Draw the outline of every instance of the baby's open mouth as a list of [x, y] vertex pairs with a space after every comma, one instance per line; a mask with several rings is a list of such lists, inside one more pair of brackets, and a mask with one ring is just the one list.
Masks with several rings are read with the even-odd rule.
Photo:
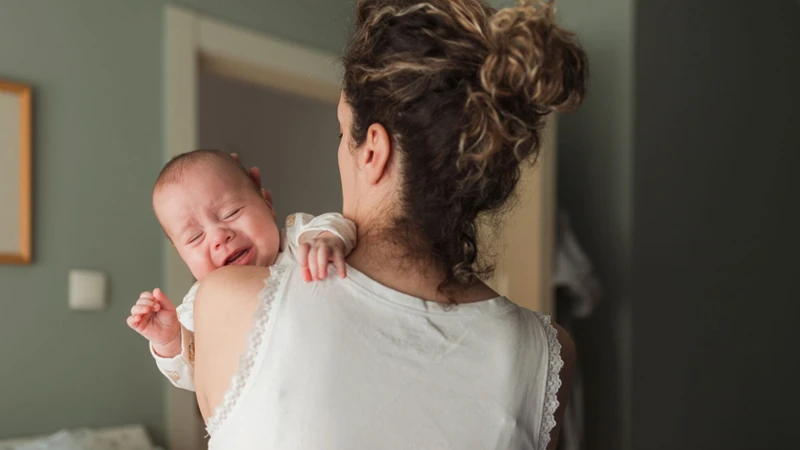
[[226, 266], [231, 264], [235, 264], [238, 261], [242, 260], [244, 256], [248, 253], [250, 249], [249, 248], [246, 248], [239, 250], [234, 253], [225, 260], [224, 265]]

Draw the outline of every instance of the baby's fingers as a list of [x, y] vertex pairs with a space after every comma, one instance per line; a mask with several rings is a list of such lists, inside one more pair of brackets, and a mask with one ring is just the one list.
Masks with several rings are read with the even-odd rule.
[[311, 276], [308, 265], [308, 255], [311, 249], [310, 245], [306, 243], [307, 244], [301, 244], [297, 249], [297, 253], [298, 261], [303, 271], [303, 276], [305, 281], [307, 282], [311, 281]]
[[160, 288], [156, 288], [153, 292], [154, 300], [155, 304], [155, 311], [159, 311], [163, 309], [168, 311], [172, 311], [176, 309], [172, 303], [169, 299], [163, 292]]
[[142, 315], [151, 313], [154, 309], [150, 306], [148, 306], [136, 304], [131, 309], [131, 314], [134, 315]]
[[318, 248], [314, 247], [311, 247], [308, 253], [308, 270], [310, 281], [316, 281], [318, 278], [318, 262], [317, 258]]
[[148, 307], [153, 308], [154, 311], [159, 311], [160, 309], [160, 305], [157, 301], [153, 300], [146, 299], [140, 298], [136, 303], [135, 305], [144, 306]]
[[321, 246], [318, 250], [317, 255], [317, 261], [318, 265], [317, 269], [318, 271], [317, 275], [317, 279], [322, 280], [327, 279], [327, 266], [330, 259], [330, 252], [329, 248], [325, 246]]
[[135, 330], [137, 329], [137, 327], [141, 320], [141, 316], [139, 315], [130, 315], [126, 320], [127, 325], [131, 328]]
[[346, 265], [345, 258], [343, 252], [339, 248], [333, 250], [333, 263], [336, 268], [338, 273], [341, 278], [346, 278]]
[[148, 321], [143, 319], [142, 315], [132, 315], [127, 318], [126, 322], [130, 328], [139, 333], [143, 332], [147, 326]]

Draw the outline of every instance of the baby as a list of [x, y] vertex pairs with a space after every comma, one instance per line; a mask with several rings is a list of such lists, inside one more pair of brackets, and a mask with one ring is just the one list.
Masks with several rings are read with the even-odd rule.
[[[270, 266], [295, 259], [309, 269], [305, 275], [307, 281], [326, 278], [327, 262], [333, 262], [341, 277], [345, 275], [344, 257], [354, 249], [356, 238], [355, 225], [338, 214], [326, 214], [315, 218], [305, 214], [296, 214], [289, 217], [282, 237], [275, 221], [275, 214], [269, 194], [259, 188], [235, 158], [225, 152], [214, 150], [198, 150], [175, 157], [163, 168], [153, 188], [153, 209], [164, 231], [195, 278], [199, 282], [217, 268], [228, 265]], [[198, 283], [185, 295], [183, 303], [176, 309], [161, 289], [142, 293], [127, 320], [129, 326], [150, 341], [151, 352], [160, 370], [177, 387], [194, 391], [193, 303]]]

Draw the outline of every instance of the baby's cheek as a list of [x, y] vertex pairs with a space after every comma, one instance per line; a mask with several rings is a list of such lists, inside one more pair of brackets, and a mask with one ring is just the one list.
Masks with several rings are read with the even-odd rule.
[[258, 234], [263, 242], [271, 248], [279, 246], [280, 240], [280, 231], [277, 226], [274, 220], [267, 220], [265, 219], [258, 228]]
[[262, 256], [257, 263], [259, 265], [272, 265], [280, 250], [280, 234], [275, 226], [271, 228], [264, 229], [259, 240], [259, 252]]
[[204, 257], [201, 255], [194, 254], [189, 258], [187, 260], [187, 265], [189, 269], [192, 274], [198, 281], [202, 279], [214, 270], [213, 263], [209, 259]]

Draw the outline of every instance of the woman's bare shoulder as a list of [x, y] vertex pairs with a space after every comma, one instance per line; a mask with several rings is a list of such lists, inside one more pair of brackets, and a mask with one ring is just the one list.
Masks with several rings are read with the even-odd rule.
[[259, 292], [265, 288], [265, 280], [270, 276], [270, 269], [262, 267], [237, 267], [221, 267], [200, 282], [195, 302], [195, 382], [200, 410], [206, 421], [221, 402], [230, 385], [230, 381], [238, 369], [239, 359], [244, 353], [247, 347], [247, 338], [254, 324], [253, 319], [259, 305]]
[[230, 335], [237, 339], [242, 330], [249, 330], [259, 305], [259, 294], [265, 287], [265, 281], [270, 275], [270, 269], [265, 267], [254, 267], [236, 266], [219, 268], [210, 274], [201, 282], [196, 295], [194, 310], [195, 328], [196, 333], [210, 333], [215, 336]]
[[264, 280], [270, 277], [270, 269], [265, 267], [245, 266], [230, 266], [217, 269], [206, 277], [200, 284], [197, 292], [196, 301], [197, 307], [215, 308], [224, 305], [231, 306], [229, 300], [233, 298], [242, 299], [255, 299], [259, 291], [264, 288]]
[[576, 364], [576, 351], [574, 342], [570, 336], [562, 327], [555, 323], [551, 324], [557, 332], [556, 336], [561, 349], [560, 354], [563, 364], [559, 374], [561, 385], [557, 393], [558, 406], [554, 418], [556, 422], [556, 426], [551, 430], [550, 441], [547, 450], [555, 450], [558, 442], [565, 412], [571, 394]]

